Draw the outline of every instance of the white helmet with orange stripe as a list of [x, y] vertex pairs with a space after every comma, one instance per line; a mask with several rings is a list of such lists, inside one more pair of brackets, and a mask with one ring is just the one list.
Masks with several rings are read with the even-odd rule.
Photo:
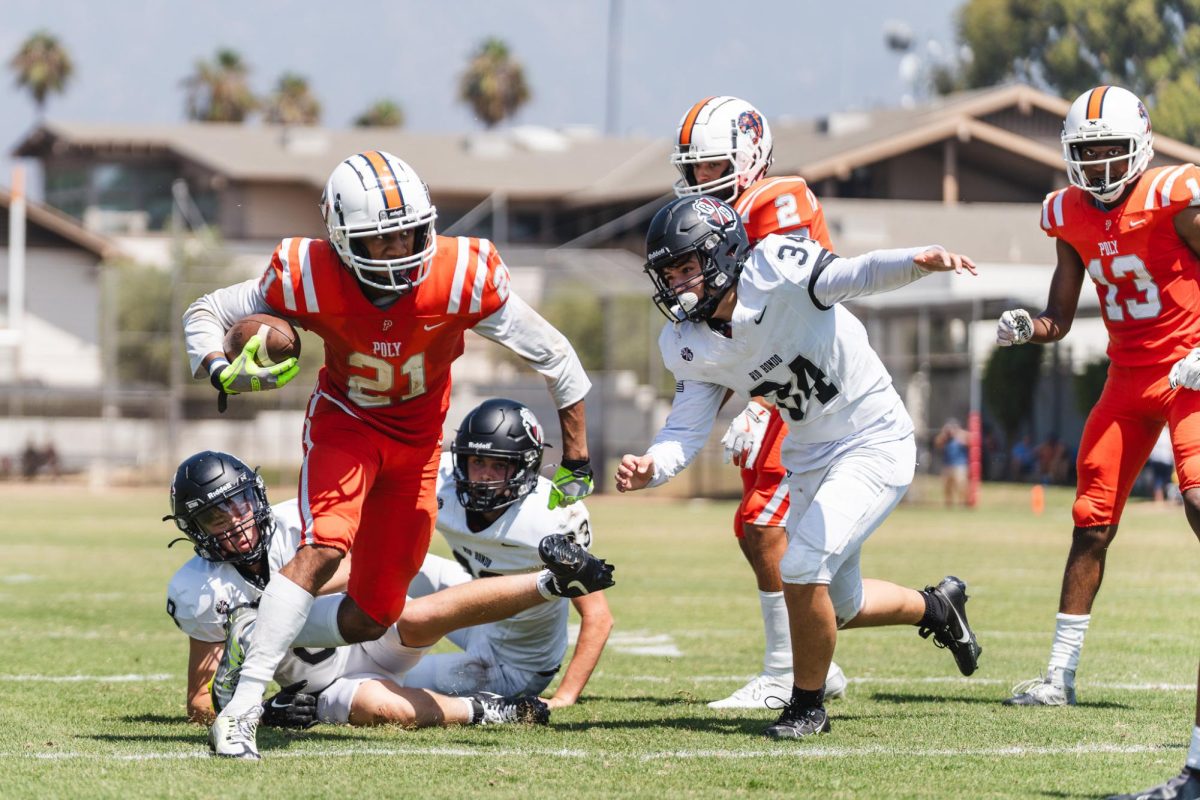
[[[731, 203], [748, 185], [764, 176], [772, 161], [773, 140], [766, 119], [748, 102], [732, 96], [708, 97], [693, 105], [681, 119], [676, 136], [676, 144], [671, 160], [683, 177], [673, 186], [677, 197], [706, 193]], [[697, 176], [696, 166], [703, 163], [725, 166], [715, 177]]]
[[[328, 181], [321, 200], [321, 209], [331, 242], [343, 262], [352, 269], [360, 282], [367, 286], [399, 294], [408, 292], [428, 276], [436, 249], [435, 222], [437, 215], [426, 185], [409, 165], [394, 155], [381, 151], [367, 151], [349, 157], [336, 167]], [[404, 257], [384, 260], [371, 258], [363, 241], [366, 237], [384, 235], [407, 230], [414, 231], [410, 253]]]
[[[1113, 86], [1100, 86], [1083, 93], [1072, 104], [1065, 119], [1061, 139], [1070, 182], [1105, 203], [1111, 203], [1120, 197], [1125, 186], [1143, 173], [1153, 157], [1153, 137], [1148, 113], [1138, 97], [1124, 88]], [[1084, 159], [1083, 148], [1095, 148], [1105, 144], [1121, 145], [1127, 151], [1111, 157]], [[1100, 166], [1105, 167], [1102, 176], [1098, 170]], [[1084, 171], [1088, 167], [1092, 177]]]

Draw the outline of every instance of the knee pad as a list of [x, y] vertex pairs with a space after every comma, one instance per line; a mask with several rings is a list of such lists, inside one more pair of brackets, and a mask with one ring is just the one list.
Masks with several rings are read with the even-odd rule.
[[318, 695], [318, 718], [320, 722], [330, 724], [348, 724], [351, 707], [355, 693], [367, 677], [358, 677], [354, 678], [340, 678]]
[[804, 585], [829, 581], [827, 576], [823, 576], [824, 557], [821, 553], [805, 548], [798, 547], [790, 542], [779, 565], [782, 579], [785, 583], [800, 584]]

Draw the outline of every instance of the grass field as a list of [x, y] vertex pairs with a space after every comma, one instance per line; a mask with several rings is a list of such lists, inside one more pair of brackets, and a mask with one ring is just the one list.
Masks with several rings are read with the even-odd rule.
[[298, 735], [262, 730], [260, 765], [208, 759], [203, 729], [182, 721], [186, 642], [163, 611], [165, 582], [191, 548], [164, 549], [175, 528], [158, 520], [166, 510], [166, 490], [92, 493], [83, 488], [4, 485], [0, 495], [0, 798], [279, 797], [753, 797], [1094, 797], [1156, 784], [1179, 770], [1190, 731], [1196, 663], [1196, 545], [1180, 510], [1135, 503], [1127, 512], [1086, 642], [1080, 674], [1080, 706], [1072, 709], [1012, 709], [998, 704], [1012, 685], [1045, 667], [1070, 526], [1068, 492], [1050, 491], [1043, 516], [1031, 515], [1025, 487], [986, 487], [982, 508], [972, 512], [906, 505], [867, 543], [863, 573], [919, 587], [953, 572], [968, 581], [972, 622], [984, 650], [979, 671], [969, 680], [957, 675], [951, 656], [904, 628], [844, 632], [836, 657], [852, 680], [848, 699], [832, 703], [833, 734], [802, 742], [771, 742], [759, 736], [772, 712], [710, 711], [704, 702], [723, 696], [758, 670], [762, 630], [752, 578], [730, 535], [730, 503], [671, 503], [650, 495], [592, 500], [596, 550], [617, 564], [617, 585], [609, 594], [618, 625], [584, 703], [555, 713], [549, 728], [356, 729], [322, 726]]

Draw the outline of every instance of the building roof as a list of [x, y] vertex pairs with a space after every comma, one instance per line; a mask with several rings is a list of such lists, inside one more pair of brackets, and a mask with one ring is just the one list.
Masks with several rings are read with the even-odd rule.
[[[110, 260], [124, 255], [123, 251], [112, 239], [88, 230], [73, 218], [51, 207], [26, 199], [26, 226], [40, 228], [51, 236], [42, 237], [43, 241], [61, 241], [92, 253], [100, 260]], [[4, 236], [3, 240], [4, 246], [8, 247], [8, 212], [12, 205], [13, 195], [9, 189], [0, 186], [0, 208], [4, 215], [0, 223]], [[28, 246], [35, 246], [31, 236]]]
[[[80, 123], [46, 121], [16, 146], [15, 155], [41, 157], [53, 152], [173, 154], [230, 181], [302, 183], [321, 188], [337, 160], [350, 153], [381, 148], [408, 160], [441, 198], [478, 199], [499, 192], [514, 200], [547, 200], [577, 205], [632, 201], [660, 196], [678, 175], [667, 160], [672, 146], [667, 130], [662, 137], [603, 137], [582, 129], [559, 131], [531, 126], [455, 135], [375, 128], [341, 130], [257, 125], [198, 123], [166, 125]], [[1021, 83], [954, 94], [914, 108], [835, 113], [820, 119], [799, 121], [781, 117], [772, 121], [776, 155], [775, 174], [798, 174], [811, 181], [847, 178], [854, 169], [950, 139], [985, 144], [1004, 162], [1060, 170], [1063, 162], [1057, 134], [1070, 103]], [[1200, 162], [1200, 149], [1160, 135], [1154, 143], [1159, 156], [1178, 162]], [[1038, 116], [1036, 137], [1004, 126], [1014, 113], [1026, 119]]]

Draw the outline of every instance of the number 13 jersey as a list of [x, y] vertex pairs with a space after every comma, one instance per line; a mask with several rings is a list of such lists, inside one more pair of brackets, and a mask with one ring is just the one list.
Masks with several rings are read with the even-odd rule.
[[1061, 239], [1078, 253], [1096, 288], [1109, 338], [1108, 355], [1114, 366], [1133, 367], [1172, 363], [1200, 344], [1200, 260], [1174, 228], [1173, 219], [1184, 208], [1200, 205], [1200, 171], [1192, 164], [1154, 168], [1142, 174], [1125, 200], [1111, 210], [1105, 210], [1086, 192], [1073, 186], [1048, 194], [1043, 204], [1041, 226], [1048, 236]]

